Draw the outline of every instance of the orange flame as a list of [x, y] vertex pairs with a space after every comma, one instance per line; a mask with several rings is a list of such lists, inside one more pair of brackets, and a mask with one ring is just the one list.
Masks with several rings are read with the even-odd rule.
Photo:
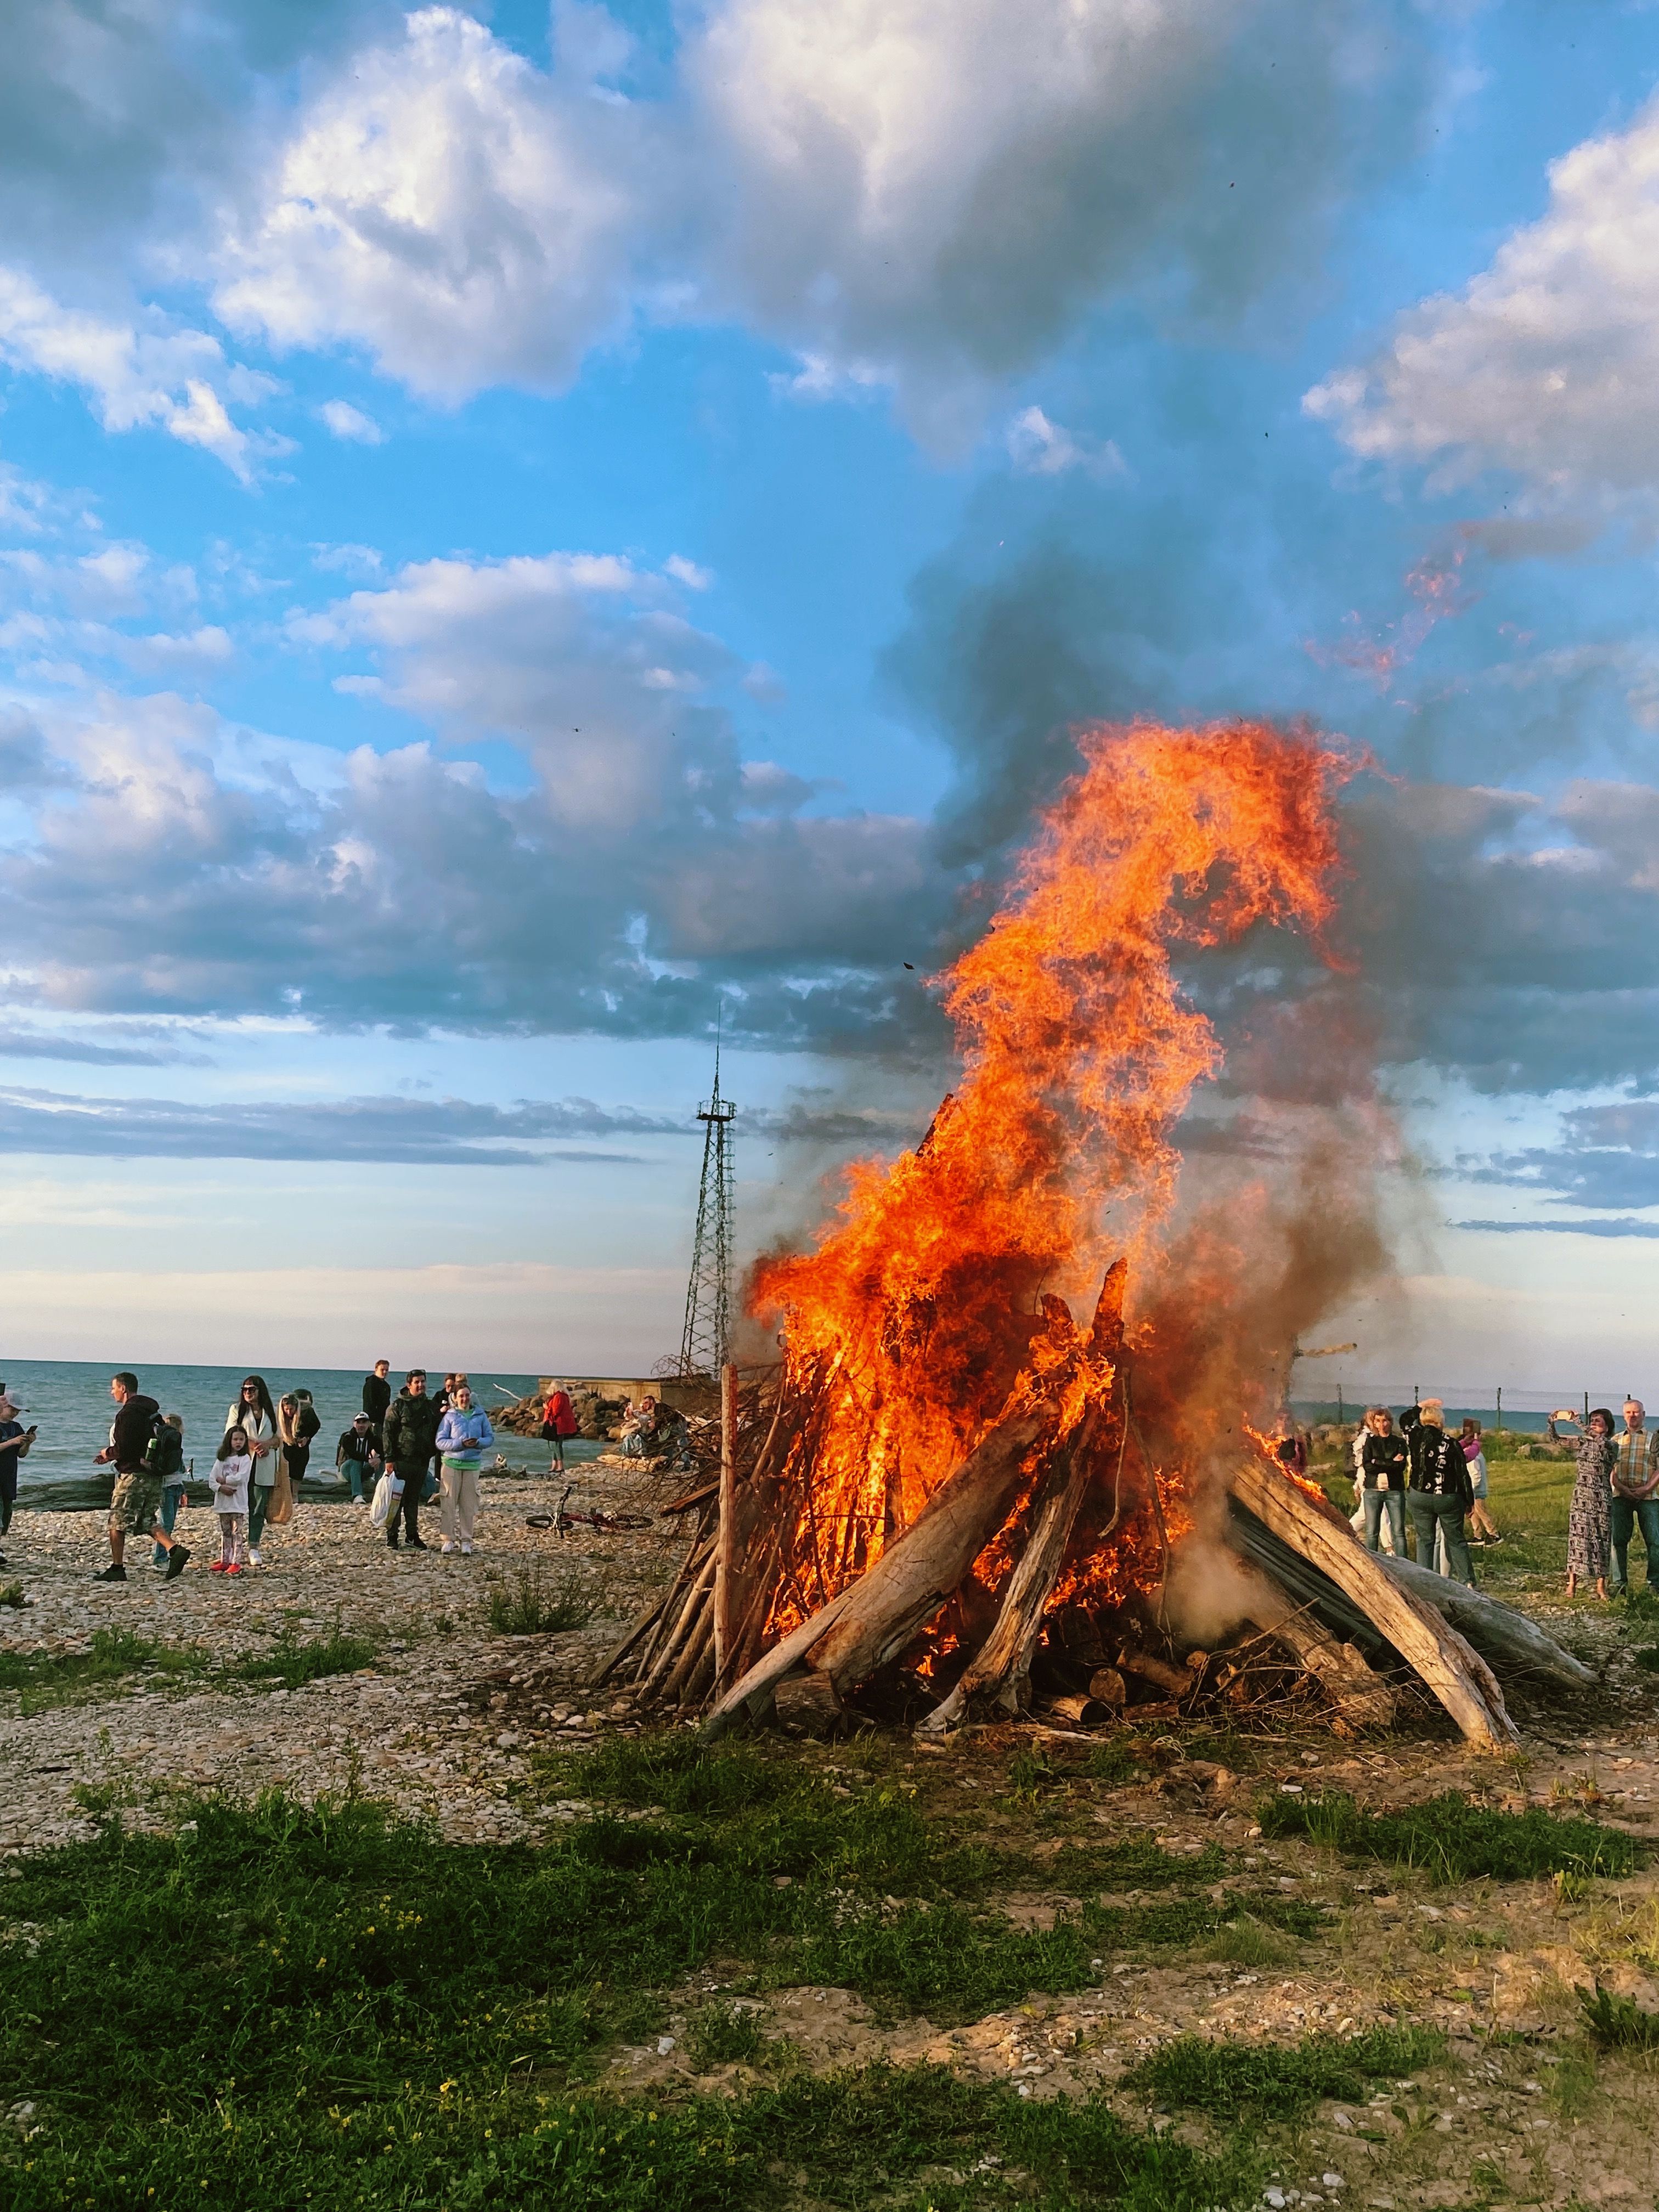
[[[984, 1432], [1024, 1367], [1032, 1389], [1055, 1348], [1036, 1311], [1042, 1290], [1091, 1298], [1112, 1253], [1147, 1262], [1174, 1200], [1180, 1161], [1171, 1135], [1197, 1085], [1217, 1072], [1221, 1054], [1211, 1022], [1183, 996], [1172, 965], [1176, 952], [1231, 943], [1262, 923], [1319, 934], [1330, 916], [1338, 857], [1331, 799], [1352, 765], [1310, 738], [1255, 723], [1200, 729], [1091, 729], [1079, 739], [1084, 764], [1048, 810], [985, 935], [937, 980], [961, 1054], [962, 1079], [920, 1146], [888, 1165], [868, 1160], [851, 1167], [837, 1211], [811, 1252], [762, 1262], [751, 1280], [750, 1310], [784, 1319], [789, 1371], [830, 1409], [815, 1426], [810, 1501], [816, 1602], [872, 1560]], [[1112, 1388], [1109, 1363], [1071, 1370], [1066, 1423]], [[1157, 1477], [1175, 1505], [1182, 1493], [1179, 1471]]]

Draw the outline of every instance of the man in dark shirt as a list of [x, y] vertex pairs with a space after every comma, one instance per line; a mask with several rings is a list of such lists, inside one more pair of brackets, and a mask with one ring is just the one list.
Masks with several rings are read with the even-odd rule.
[[382, 1358], [375, 1363], [372, 1372], [364, 1379], [362, 1395], [362, 1410], [368, 1419], [376, 1449], [384, 1451], [384, 1425], [392, 1396], [389, 1378], [390, 1362]]
[[1614, 1595], [1626, 1594], [1629, 1585], [1629, 1548], [1631, 1538], [1639, 1526], [1647, 1559], [1647, 1584], [1650, 1592], [1656, 1588], [1656, 1564], [1659, 1562], [1659, 1431], [1650, 1437], [1645, 1431], [1645, 1410], [1642, 1402], [1631, 1398], [1624, 1405], [1625, 1431], [1615, 1441], [1619, 1450], [1612, 1474], [1611, 1531], [1613, 1576], [1610, 1587]]
[[156, 1400], [139, 1394], [137, 1375], [124, 1370], [112, 1377], [109, 1392], [118, 1408], [108, 1445], [94, 1456], [94, 1464], [113, 1464], [117, 1474], [112, 1496], [109, 1529], [112, 1565], [94, 1579], [107, 1582], [125, 1582], [125, 1551], [127, 1536], [152, 1537], [167, 1553], [167, 1579], [178, 1578], [191, 1554], [181, 1540], [163, 1530], [160, 1520], [161, 1478], [149, 1463], [149, 1449], [161, 1409]]
[[1474, 1588], [1474, 1578], [1465, 1534], [1465, 1517], [1473, 1502], [1473, 1485], [1460, 1440], [1446, 1436], [1443, 1402], [1431, 1397], [1408, 1409], [1401, 1418], [1411, 1462], [1406, 1504], [1417, 1539], [1418, 1565], [1433, 1570], [1437, 1526], [1443, 1535], [1450, 1577]]
[[442, 1415], [428, 1393], [426, 1370], [410, 1370], [405, 1386], [390, 1407], [386, 1425], [385, 1458], [396, 1480], [403, 1485], [386, 1523], [387, 1547], [398, 1549], [400, 1525], [412, 1550], [427, 1548], [419, 1534], [418, 1516], [423, 1480], [434, 1450], [436, 1431]]
[[337, 1468], [346, 1474], [349, 1483], [353, 1504], [364, 1507], [381, 1468], [381, 1455], [367, 1413], [360, 1413], [339, 1437], [337, 1448]]
[[[17, 1493], [21, 1458], [25, 1455], [38, 1432], [33, 1425], [27, 1429], [15, 1418], [15, 1407], [0, 1383], [0, 1413], [5, 1416], [0, 1422], [0, 1538], [9, 1530]], [[0, 1555], [0, 1566], [7, 1564], [3, 1555]]]
[[1410, 1453], [1405, 1437], [1394, 1432], [1392, 1417], [1386, 1407], [1374, 1407], [1368, 1411], [1361, 1468], [1365, 1541], [1370, 1551], [1379, 1552], [1381, 1522], [1386, 1510], [1395, 1557], [1405, 1558], [1405, 1497]]

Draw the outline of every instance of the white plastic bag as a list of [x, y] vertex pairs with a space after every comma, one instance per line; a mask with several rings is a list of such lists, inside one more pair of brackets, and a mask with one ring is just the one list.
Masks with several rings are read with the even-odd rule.
[[389, 1473], [383, 1473], [377, 1482], [369, 1507], [369, 1517], [372, 1526], [383, 1528], [392, 1512], [394, 1501], [393, 1479]]

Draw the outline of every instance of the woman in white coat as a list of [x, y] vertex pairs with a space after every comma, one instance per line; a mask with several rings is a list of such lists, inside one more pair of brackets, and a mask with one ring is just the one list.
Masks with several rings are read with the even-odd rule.
[[279, 1469], [279, 1443], [276, 1410], [264, 1376], [252, 1374], [245, 1378], [239, 1395], [228, 1409], [224, 1430], [239, 1427], [245, 1431], [254, 1467], [249, 1489], [247, 1526], [249, 1563], [256, 1567], [263, 1565], [260, 1546]]

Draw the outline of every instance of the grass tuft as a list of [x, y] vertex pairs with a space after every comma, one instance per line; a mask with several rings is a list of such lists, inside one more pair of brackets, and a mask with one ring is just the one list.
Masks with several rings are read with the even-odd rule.
[[723, 2064], [753, 2061], [762, 2051], [764, 2040], [757, 2015], [752, 2008], [710, 2002], [689, 2016], [684, 2038], [688, 2053], [698, 2072], [705, 2074]]
[[538, 1562], [492, 1579], [488, 1589], [484, 1611], [489, 1630], [497, 1634], [553, 1634], [586, 1627], [598, 1608], [596, 1593]]
[[1632, 1999], [1601, 1990], [1591, 1992], [1582, 1990], [1578, 1992], [1580, 2006], [1589, 2036], [1603, 2048], [1650, 2051], [1659, 2048], [1659, 2016], [1638, 2007]]
[[1621, 1831], [1586, 1818], [1558, 1816], [1536, 1807], [1517, 1814], [1471, 1803], [1450, 1790], [1420, 1805], [1379, 1814], [1368, 1813], [1344, 1793], [1272, 1797], [1259, 1810], [1264, 1837], [1304, 1835], [1354, 1858], [1370, 1858], [1419, 1869], [1437, 1883], [1449, 1883], [1485, 1876], [1501, 1881], [1538, 1878], [1565, 1871], [1615, 1877], [1631, 1873], [1650, 1856], [1650, 1848]]
[[301, 1641], [284, 1632], [269, 1652], [246, 1659], [229, 1671], [234, 1678], [294, 1689], [329, 1675], [356, 1671], [373, 1663], [377, 1656], [375, 1645], [365, 1638], [342, 1632], [338, 1626], [327, 1638]]
[[25, 1587], [21, 1580], [13, 1580], [0, 1585], [0, 1607], [21, 1610], [26, 1604]]
[[1310, 2035], [1295, 2045], [1282, 2047], [1183, 2035], [1170, 2042], [1123, 2076], [1123, 2086], [1141, 2091], [1158, 2106], [1200, 2109], [1222, 2124], [1239, 2124], [1248, 2120], [1295, 2118], [1325, 2099], [1360, 2101], [1375, 2079], [1407, 2076], [1440, 2055], [1445, 2039], [1429, 2031], [1378, 2027], [1346, 2040], [1330, 2035]]

